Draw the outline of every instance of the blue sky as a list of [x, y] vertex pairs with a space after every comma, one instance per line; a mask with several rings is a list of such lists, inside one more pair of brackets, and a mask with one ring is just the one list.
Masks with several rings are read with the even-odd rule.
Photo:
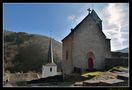
[[25, 32], [33, 34], [38, 34], [43, 35], [50, 36], [50, 32], [52, 33], [52, 37], [56, 40], [61, 41], [69, 33], [71, 28], [73, 28], [88, 14], [87, 9], [90, 8], [95, 10], [99, 16], [103, 21], [103, 31], [107, 37], [111, 39], [111, 49], [112, 51], [124, 48], [129, 47], [129, 4], [127, 3], [35, 3], [27, 3], [29, 4], [23, 3], [13, 3], [15, 4], [4, 3], [3, 6], [3, 28], [10, 31], [21, 32]]

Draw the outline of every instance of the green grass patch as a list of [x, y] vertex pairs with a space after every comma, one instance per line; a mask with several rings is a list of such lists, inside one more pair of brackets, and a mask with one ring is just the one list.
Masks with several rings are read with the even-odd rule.
[[97, 71], [95, 72], [82, 72], [81, 76], [89, 78], [91, 78], [101, 74], [101, 72]]
[[121, 71], [128, 70], [128, 67], [121, 66], [118, 66], [114, 67], [108, 70], [108, 71], [112, 72], [113, 71]]

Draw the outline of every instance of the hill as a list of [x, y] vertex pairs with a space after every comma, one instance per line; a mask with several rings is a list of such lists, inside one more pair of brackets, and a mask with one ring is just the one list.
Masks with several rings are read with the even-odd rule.
[[123, 48], [125, 49], [117, 50], [117, 52], [128, 53], [128, 51], [129, 53], [128, 48]]
[[[29, 72], [27, 71], [41, 72], [42, 65], [46, 64], [47, 62], [48, 51], [49, 43], [50, 38], [46, 36], [30, 34], [23, 32], [13, 32], [4, 30], [4, 70], [7, 71], [7, 70], [11, 72]], [[59, 70], [61, 69], [62, 51], [62, 44], [59, 42], [53, 39], [53, 51], [54, 61], [57, 65]]]

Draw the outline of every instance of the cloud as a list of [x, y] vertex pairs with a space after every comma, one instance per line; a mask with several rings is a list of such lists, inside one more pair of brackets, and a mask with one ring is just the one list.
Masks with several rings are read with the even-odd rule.
[[128, 39], [127, 41], [126, 39], [123, 43], [123, 45], [128, 47], [129, 43]]
[[75, 16], [77, 17], [75, 18], [73, 23], [72, 23], [71, 27], [74, 28], [86, 17], [87, 13], [83, 13], [83, 15], [80, 11], [79, 14], [80, 12], [79, 16]]
[[125, 36], [124, 38], [124, 34], [127, 35], [125, 34], [129, 35], [128, 29], [129, 23], [129, 13], [128, 4], [120, 3], [110, 3], [102, 10], [101, 14], [102, 12], [103, 26], [103, 30], [107, 37], [111, 39], [111, 49], [112, 51], [125, 48], [129, 46], [128, 43], [125, 44], [123, 43], [128, 41], [128, 37]]
[[[103, 21], [102, 23], [103, 27], [103, 31], [107, 37], [111, 39], [111, 50], [113, 51], [121, 49], [128, 47], [129, 47], [129, 38], [126, 36], [129, 36], [129, 4], [125, 3], [106, 3], [102, 4], [94, 4], [95, 10], [99, 16]], [[88, 4], [84, 5], [79, 11], [78, 14], [80, 16], [76, 16], [74, 15], [68, 16], [68, 20], [73, 20], [75, 21], [71, 24], [71, 28], [72, 26], [73, 28], [85, 18], [88, 13], [87, 11], [86, 11], [88, 7], [90, 7], [91, 4], [86, 5]]]
[[71, 15], [66, 18], [69, 20], [75, 20], [76, 19], [75, 15]]

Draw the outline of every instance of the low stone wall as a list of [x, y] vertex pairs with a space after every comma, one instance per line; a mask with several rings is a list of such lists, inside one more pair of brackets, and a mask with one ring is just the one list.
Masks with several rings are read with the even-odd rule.
[[[35, 80], [33, 79], [38, 79], [39, 77], [40, 76], [36, 73], [9, 73], [11, 74], [6, 74], [4, 77], [5, 80], [3, 80], [11, 83], [14, 82], [26, 81]], [[7, 80], [6, 81], [6, 79], [7, 79]]]
[[124, 57], [120, 58], [106, 58], [105, 61], [105, 68], [107, 69], [111, 68], [115, 66], [128, 66], [128, 58], [127, 57]]

